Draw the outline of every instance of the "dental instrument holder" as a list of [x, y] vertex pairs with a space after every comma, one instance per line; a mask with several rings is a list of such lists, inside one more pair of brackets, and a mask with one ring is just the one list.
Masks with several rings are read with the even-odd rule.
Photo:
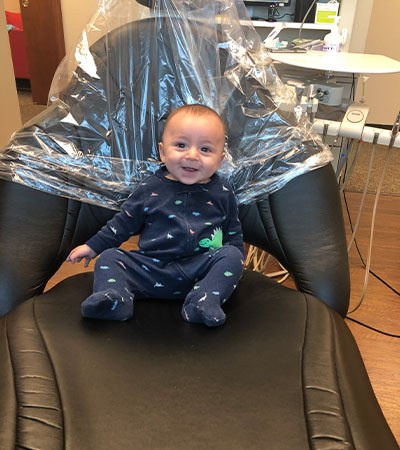
[[[318, 99], [316, 98], [317, 94], [316, 90], [313, 84], [306, 86], [304, 83], [296, 82], [296, 80], [289, 80], [287, 84], [293, 88], [296, 95], [296, 103], [298, 108], [299, 108], [308, 115], [310, 121], [313, 122], [318, 108]], [[284, 110], [290, 110], [292, 106], [290, 103]], [[283, 108], [285, 106], [281, 105]]]
[[386, 129], [375, 127], [365, 126], [366, 121], [369, 110], [369, 106], [362, 102], [352, 102], [347, 109], [342, 122], [319, 119], [313, 120], [313, 131], [314, 131], [324, 136], [341, 137], [352, 139], [356, 139], [364, 142], [373, 143], [378, 135], [377, 144], [382, 145], [387, 145], [389, 148], [396, 147], [400, 148], [400, 138], [399, 134], [400, 122], [400, 111], [395, 120], [391, 131]]
[[314, 85], [310, 84], [308, 88], [307, 97], [307, 112], [310, 122], [313, 122], [315, 118], [316, 109], [316, 107], [314, 111], [315, 90]]
[[[398, 133], [394, 138], [392, 131], [377, 127], [363, 126], [359, 139], [363, 141], [363, 142], [372, 143], [374, 139], [374, 135], [378, 132], [379, 136], [377, 144], [400, 148], [400, 136]], [[316, 119], [313, 123], [313, 131], [326, 136], [339, 137], [350, 137], [343, 134], [344, 130], [349, 130], [345, 126], [342, 130], [341, 124], [343, 123], [336, 121], [324, 120], [320, 119]]]
[[340, 136], [353, 139], [361, 139], [362, 137], [363, 128], [364, 128], [369, 110], [369, 106], [363, 103], [353, 102], [348, 107], [345, 114], [340, 126]]
[[389, 144], [389, 149], [393, 148], [397, 135], [398, 137], [400, 126], [400, 110], [393, 125], [391, 132], [391, 138]]
[[[377, 55], [342, 52], [337, 52], [333, 55], [327, 52], [314, 51], [310, 51], [305, 54], [283, 53], [269, 53], [272, 59], [281, 63], [306, 69], [311, 69], [328, 73], [347, 73], [356, 75], [400, 73], [400, 62], [383, 55]], [[392, 132], [386, 129], [374, 127], [365, 126], [364, 118], [359, 121], [354, 121], [356, 118], [355, 112], [351, 112], [355, 107], [361, 111], [363, 115], [367, 114], [366, 105], [361, 108], [359, 103], [355, 105], [351, 103], [345, 117], [347, 123], [342, 126], [342, 122], [315, 118], [312, 130], [324, 136], [355, 138], [360, 139], [365, 142], [372, 143], [374, 139], [374, 134], [379, 133], [378, 144], [400, 148], [400, 136], [393, 137]], [[350, 123], [347, 115], [350, 111]]]

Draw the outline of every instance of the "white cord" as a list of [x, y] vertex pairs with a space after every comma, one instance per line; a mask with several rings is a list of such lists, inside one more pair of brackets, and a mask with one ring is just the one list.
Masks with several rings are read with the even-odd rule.
[[303, 19], [299, 28], [298, 39], [300, 39], [302, 30], [304, 26], [305, 21], [307, 18], [313, 7], [317, 1], [318, 0], [314, 0], [308, 9], [306, 13], [303, 18]]
[[281, 283], [286, 280], [290, 276], [289, 272], [285, 269], [279, 261], [277, 262], [282, 270], [274, 272], [268, 272], [268, 265], [271, 261], [273, 257], [266, 252], [254, 246], [250, 245], [247, 252], [245, 263], [246, 268], [258, 272], [262, 273], [271, 278], [282, 277], [276, 282]]
[[384, 179], [390, 158], [392, 147], [394, 146], [390, 145], [388, 151], [387, 157], [384, 165], [378, 185], [374, 203], [373, 208], [371, 226], [370, 233], [368, 250], [364, 282], [363, 288], [358, 302], [356, 306], [347, 313], [352, 314], [361, 306], [367, 289], [370, 270], [373, 237], [375, 225], [376, 213], [378, 202], [380, 195]]
[[349, 252], [353, 243], [358, 229], [363, 208], [371, 176], [372, 171], [372, 167], [375, 153], [376, 145], [377, 139], [378, 141], [378, 137], [377, 135], [375, 140], [374, 138], [374, 143], [373, 145], [370, 159], [369, 164], [367, 176], [364, 187], [363, 193], [359, 207], [358, 212], [357, 218], [350, 241], [348, 245], [347, 250]]

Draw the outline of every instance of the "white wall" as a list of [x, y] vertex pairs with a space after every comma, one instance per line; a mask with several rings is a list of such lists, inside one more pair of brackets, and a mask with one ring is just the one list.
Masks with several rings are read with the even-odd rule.
[[20, 113], [13, 71], [10, 46], [6, 29], [5, 8], [2, 0], [0, 2], [0, 59], [1, 63], [0, 80], [0, 147], [6, 144], [9, 140], [12, 133], [21, 126], [21, 122]]
[[98, 0], [61, 0], [61, 4], [63, 20], [65, 47], [67, 52], [74, 48], [80, 37], [83, 29], [97, 9], [98, 7]]
[[[358, 2], [354, 10], [354, 19], [352, 25], [351, 39], [348, 51], [354, 53], [364, 53], [370, 20], [372, 8], [373, 8], [374, 0], [363, 0]], [[342, 6], [346, 6], [345, 2]], [[354, 4], [354, 0], [350, 0], [353, 2]]]
[[[394, 59], [400, 61], [400, 0], [374, 0], [365, 45], [365, 53], [376, 54], [381, 54]], [[370, 111], [368, 117], [368, 122], [375, 124], [392, 124], [396, 116], [400, 109], [400, 74], [371, 75], [366, 85], [366, 102], [370, 107]]]
[[[65, 44], [66, 51], [73, 50], [80, 39], [85, 26], [98, 11], [103, 9], [107, 0], [61, 0], [61, 6], [62, 10]], [[148, 8], [141, 7], [135, 0], [121, 2], [122, 7], [116, 6], [118, 2], [113, 3], [113, 20], [107, 23], [108, 31], [122, 24], [135, 19], [144, 14], [144, 10], [148, 13]], [[96, 40], [100, 37], [97, 33]]]
[[20, 10], [19, 0], [4, 0], [4, 9], [8, 11], [17, 12], [21, 11]]

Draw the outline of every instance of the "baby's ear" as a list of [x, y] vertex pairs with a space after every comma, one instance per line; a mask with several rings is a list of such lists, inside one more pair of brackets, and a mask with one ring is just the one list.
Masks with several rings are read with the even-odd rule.
[[229, 153], [228, 146], [227, 142], [225, 142], [221, 157], [221, 161], [227, 157], [227, 155], [229, 159]]
[[161, 142], [160, 143], [159, 141], [158, 146], [159, 153], [160, 159], [163, 163], [165, 158], [164, 155], [164, 150], [163, 143]]

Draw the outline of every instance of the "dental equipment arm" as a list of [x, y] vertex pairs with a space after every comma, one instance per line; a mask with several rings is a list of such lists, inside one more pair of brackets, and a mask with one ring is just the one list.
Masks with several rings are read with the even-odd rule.
[[[367, 126], [363, 127], [362, 131], [358, 139], [363, 140], [361, 141], [372, 143], [374, 140], [375, 133], [379, 133], [377, 144], [400, 148], [400, 135], [398, 134], [399, 128], [399, 120], [394, 125], [392, 130], [389, 130], [381, 128]], [[341, 127], [341, 123], [342, 122], [318, 119], [314, 120], [312, 129], [319, 134], [337, 137], [356, 138]]]

